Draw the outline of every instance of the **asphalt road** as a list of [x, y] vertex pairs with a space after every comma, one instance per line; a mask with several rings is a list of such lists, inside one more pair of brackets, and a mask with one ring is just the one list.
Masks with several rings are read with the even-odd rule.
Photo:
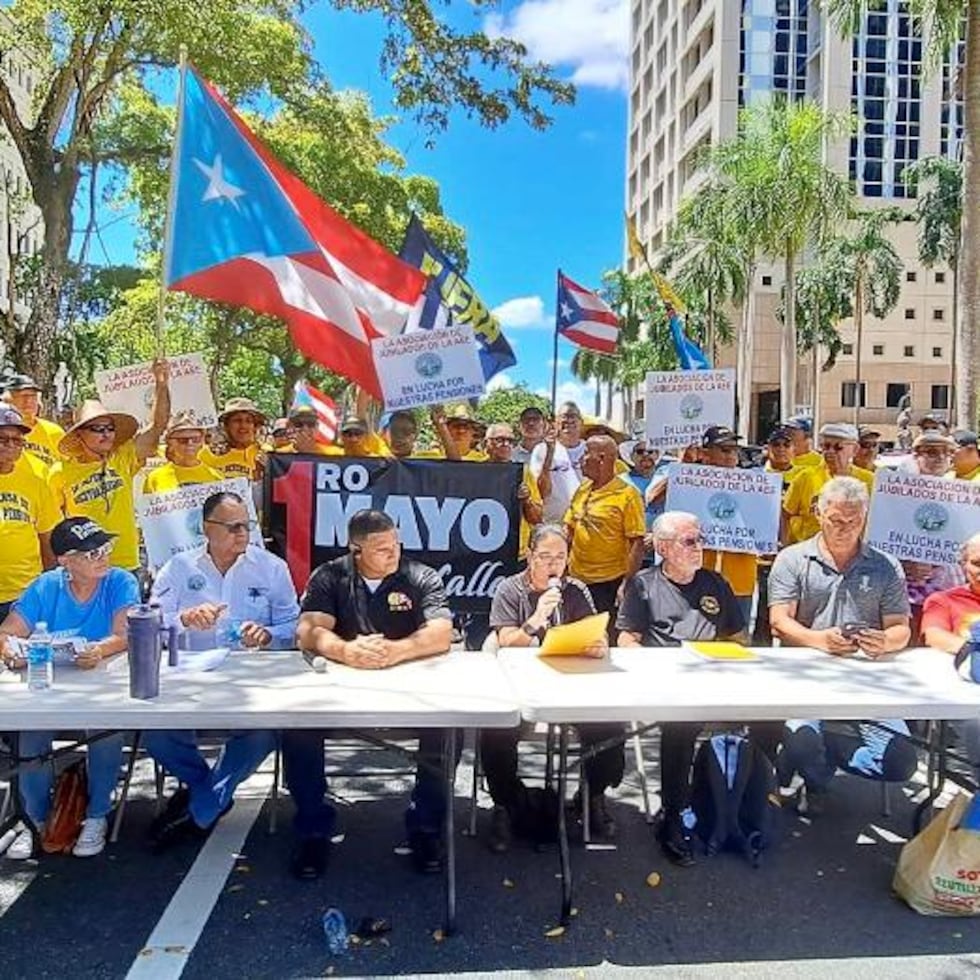
[[[404, 775], [336, 779], [331, 787], [340, 799], [343, 840], [333, 850], [329, 872], [320, 883], [298, 883], [288, 876], [291, 806], [287, 796], [278, 802], [278, 832], [269, 834], [268, 774], [243, 788], [235, 809], [203, 848], [192, 844], [158, 858], [147, 853], [142, 840], [154, 810], [149, 766], [142, 762], [119, 842], [92, 860], [50, 855], [26, 864], [0, 859], [0, 978], [39, 977], [268, 978], [317, 976], [467, 973], [521, 976], [542, 970], [565, 976], [767, 977], [960, 977], [980, 969], [980, 925], [974, 920], [924, 918], [894, 899], [889, 888], [899, 849], [912, 824], [911, 789], [892, 791], [892, 815], [884, 817], [879, 786], [849, 777], [836, 778], [826, 813], [809, 822], [784, 808], [778, 840], [756, 871], [736, 854], [700, 859], [694, 868], [676, 869], [662, 858], [645, 823], [630, 754], [627, 779], [611, 806], [621, 829], [615, 850], [587, 851], [573, 846], [576, 918], [562, 936], [547, 937], [559, 914], [558, 854], [517, 845], [505, 856], [490, 855], [485, 846], [490, 801], [481, 793], [478, 838], [458, 837], [458, 934], [442, 938], [443, 879], [415, 875], [407, 858], [396, 854], [408, 781]], [[344, 956], [329, 955], [319, 921], [329, 906], [340, 907], [351, 922], [364, 916], [387, 917], [393, 925], [385, 940], [361, 943]], [[379, 751], [355, 750], [342, 761], [345, 768], [379, 770], [387, 757]], [[457, 777], [458, 824], [466, 824], [470, 771], [464, 760]], [[656, 786], [655, 748], [648, 747], [647, 768]], [[662, 875], [656, 888], [645, 881], [652, 870]], [[541, 761], [536, 755], [524, 764], [533, 772]]]

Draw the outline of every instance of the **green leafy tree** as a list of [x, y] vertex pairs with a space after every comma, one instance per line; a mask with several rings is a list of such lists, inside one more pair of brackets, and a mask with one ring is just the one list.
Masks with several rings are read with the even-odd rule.
[[513, 426], [516, 434], [520, 414], [526, 407], [537, 407], [547, 416], [551, 411], [551, 404], [548, 398], [531, 391], [524, 382], [509, 387], [497, 388], [481, 398], [477, 412], [480, 419], [488, 424], [499, 422], [507, 423]]
[[[187, 46], [196, 65], [236, 103], [256, 96], [286, 101], [319, 81], [310, 41], [299, 20], [304, 4], [287, 0], [169, 0], [151, 5], [137, 0], [57, 0], [12, 0], [0, 21], [0, 49], [28, 59], [38, 75], [30, 112], [21, 112], [5, 73], [0, 75], [0, 118], [25, 169], [45, 230], [30, 318], [22, 328], [17, 351], [18, 364], [49, 384], [56, 366], [51, 359], [74, 228], [74, 204], [83, 175], [94, 177], [97, 168], [160, 153], [146, 138], [154, 113], [143, 119], [129, 117], [124, 127], [114, 125], [124, 87], [141, 92], [149, 106], [156, 107], [162, 69], [176, 65], [181, 44]], [[448, 123], [450, 109], [460, 109], [491, 128], [516, 115], [538, 129], [550, 122], [540, 103], [565, 104], [572, 101], [573, 89], [557, 80], [547, 66], [530, 62], [520, 43], [475, 32], [456, 31], [445, 23], [426, 0], [359, 0], [353, 10], [382, 13], [388, 30], [383, 57], [385, 75], [393, 81], [396, 106], [415, 116], [430, 136]]]
[[[908, 9], [917, 20], [926, 39], [925, 69], [933, 73], [964, 40], [961, 64], [953, 66], [959, 80], [957, 93], [963, 102], [964, 120], [962, 152], [963, 182], [960, 243], [956, 264], [958, 295], [956, 327], [956, 391], [955, 416], [961, 425], [974, 427], [978, 419], [978, 390], [980, 386], [980, 204], [980, 4], [974, 0], [909, 0]], [[861, 0], [825, 0], [826, 7], [844, 33], [850, 35], [860, 27], [863, 19], [879, 2], [866, 3]]]

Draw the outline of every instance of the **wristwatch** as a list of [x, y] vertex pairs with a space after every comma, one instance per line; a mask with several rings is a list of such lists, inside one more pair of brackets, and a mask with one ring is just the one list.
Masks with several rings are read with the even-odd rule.
[[528, 622], [524, 622], [521, 627], [523, 632], [530, 637], [535, 638], [537, 637], [539, 631], [535, 628]]

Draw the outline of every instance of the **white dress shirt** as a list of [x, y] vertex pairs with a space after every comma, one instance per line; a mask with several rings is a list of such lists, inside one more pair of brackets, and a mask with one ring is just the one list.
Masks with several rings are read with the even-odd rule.
[[219, 645], [215, 640], [213, 631], [188, 630], [180, 623], [179, 612], [205, 603], [226, 604], [226, 619], [240, 623], [248, 621], [264, 626], [272, 636], [272, 647], [293, 648], [299, 607], [288, 567], [282, 559], [251, 544], [223, 576], [217, 569], [205, 546], [173, 556], [160, 570], [152, 587], [151, 601], [159, 603], [166, 627], [176, 625], [186, 636], [183, 644], [193, 649]]

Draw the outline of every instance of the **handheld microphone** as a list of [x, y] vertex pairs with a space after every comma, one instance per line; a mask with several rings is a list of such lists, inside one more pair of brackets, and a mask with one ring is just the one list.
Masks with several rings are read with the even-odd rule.
[[[557, 589], [561, 594], [562, 584], [562, 579], [558, 577], [554, 576], [548, 579], [548, 589]], [[561, 621], [561, 607], [562, 603], [560, 598], [558, 604], [552, 612], [553, 625], [559, 625]]]

